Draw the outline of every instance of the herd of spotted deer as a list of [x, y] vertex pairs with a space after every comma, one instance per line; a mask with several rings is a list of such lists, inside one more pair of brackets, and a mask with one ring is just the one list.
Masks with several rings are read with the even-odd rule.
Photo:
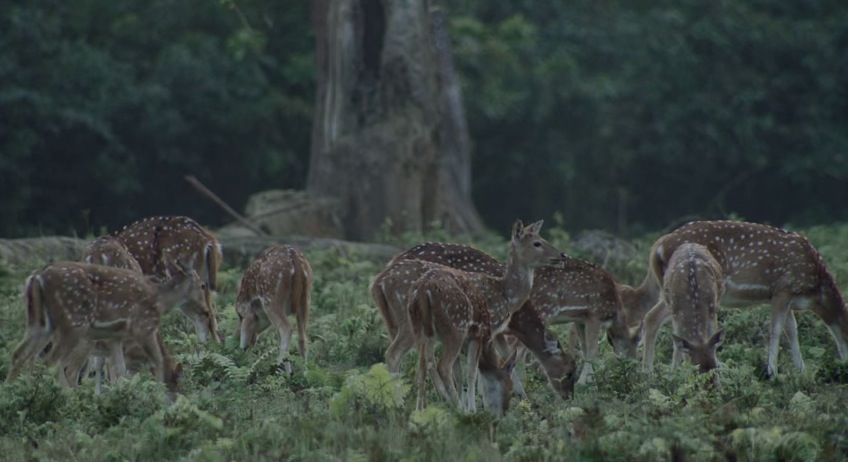
[[[375, 278], [369, 289], [389, 332], [390, 344], [385, 356], [389, 372], [400, 373], [402, 357], [413, 347], [418, 351], [417, 408], [424, 408], [427, 375], [441, 397], [463, 411], [475, 412], [478, 378], [485, 408], [497, 415], [505, 413], [512, 393], [525, 396], [514, 367], [530, 350], [554, 391], [566, 400], [573, 394], [575, 384], [593, 381], [592, 360], [597, 357], [602, 330], [616, 354], [634, 358], [641, 343], [644, 368], [651, 370], [659, 327], [672, 320], [673, 366], [677, 366], [685, 353], [702, 373], [717, 369], [716, 348], [725, 337], [717, 322], [718, 305], [772, 304], [767, 368], [770, 375], [776, 374], [780, 332], [786, 332], [795, 368], [804, 371], [793, 310], [811, 310], [825, 322], [837, 344], [839, 358], [848, 359], [848, 312], [839, 289], [819, 254], [803, 235], [760, 224], [730, 221], [693, 221], [658, 239], [650, 250], [648, 275], [638, 287], [617, 283], [605, 269], [564, 254], [540, 236], [541, 221], [526, 226], [519, 221], [513, 225], [506, 264], [471, 246], [448, 243], [422, 243], [395, 256]], [[54, 262], [34, 272], [25, 281], [26, 336], [13, 353], [7, 380], [13, 380], [38, 354], [49, 365], [58, 365], [58, 380], [74, 387], [92, 362], [100, 393], [104, 363], [109, 358], [109, 380], [150, 367], [155, 376], [174, 392], [182, 369], [170, 356], [160, 333], [160, 318], [177, 305], [193, 324], [202, 342], [211, 337], [220, 343], [213, 300], [223, 250], [214, 236], [189, 217], [148, 217], [90, 243], [81, 262]], [[291, 365], [286, 359], [293, 328], [287, 317], [296, 317], [300, 355], [307, 357], [307, 327], [314, 274], [302, 251], [290, 245], [274, 245], [260, 252], [242, 276], [236, 303], [240, 348], [250, 347], [260, 333], [272, 325], [278, 332], [280, 361], [291, 374]], [[584, 358], [581, 374], [576, 378], [577, 362], [548, 329], [549, 324], [573, 322], [571, 339], [581, 344]], [[454, 374], [462, 370], [457, 358], [465, 350], [464, 386], [458, 389]], [[437, 362], [434, 349], [438, 341], [443, 349]]]

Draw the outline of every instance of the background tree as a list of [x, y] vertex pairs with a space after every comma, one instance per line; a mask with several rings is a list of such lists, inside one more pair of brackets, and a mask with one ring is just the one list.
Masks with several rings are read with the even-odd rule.
[[[331, 2], [207, 1], [8, 0], [0, 4], [0, 236], [98, 233], [150, 214], [188, 214], [211, 226], [223, 224], [229, 218], [182, 180], [190, 172], [238, 209], [251, 193], [271, 188], [304, 189], [349, 200], [356, 236], [366, 236], [389, 215], [397, 229], [416, 229], [438, 219], [458, 231], [476, 228], [475, 204], [488, 227], [502, 230], [517, 217], [561, 218], [566, 229], [604, 228], [627, 234], [659, 229], [689, 217], [722, 217], [736, 214], [750, 220], [801, 225], [848, 220], [848, 91], [848, 9], [838, 0], [787, 3], [777, 0], [541, 2], [526, 0], [457, 0], [437, 7], [368, 0], [339, 2], [351, 15], [338, 17], [333, 35], [313, 35], [316, 8]], [[317, 95], [316, 84], [330, 80], [316, 64], [338, 63], [351, 79]], [[330, 48], [341, 32], [355, 39], [344, 48]], [[317, 131], [328, 150], [312, 144], [312, 127]], [[417, 44], [422, 52], [404, 52], [406, 44]], [[321, 123], [336, 120], [335, 133]]]
[[317, 97], [307, 189], [311, 194], [339, 198], [344, 202], [346, 234], [353, 239], [369, 239], [389, 220], [393, 231], [422, 231], [433, 220], [442, 220], [455, 231], [478, 233], [483, 229], [472, 203], [467, 179], [469, 163], [461, 161], [468, 156], [463, 112], [454, 76], [444, 22], [439, 15], [435, 24], [429, 1], [369, 0], [314, 0], [313, 21], [316, 39], [317, 77]]

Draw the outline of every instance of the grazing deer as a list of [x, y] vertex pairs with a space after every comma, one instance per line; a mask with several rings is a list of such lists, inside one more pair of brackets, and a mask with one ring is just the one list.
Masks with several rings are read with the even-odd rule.
[[83, 254], [82, 261], [89, 264], [97, 264], [111, 267], [122, 268], [134, 271], [139, 274], [143, 274], [142, 269], [137, 260], [132, 255], [122, 241], [111, 235], [106, 235], [97, 238], [89, 244]]
[[285, 361], [293, 329], [288, 319], [289, 314], [297, 318], [299, 350], [305, 361], [308, 356], [306, 331], [309, 315], [311, 294], [313, 282], [313, 272], [305, 256], [298, 248], [287, 245], [276, 245], [265, 249], [260, 253], [244, 273], [240, 286], [236, 302], [236, 311], [239, 317], [238, 331], [241, 349], [255, 344], [257, 336], [272, 324], [280, 334], [280, 362], [285, 364], [287, 371], [291, 374], [291, 364]]
[[[761, 224], [729, 221], [698, 221], [688, 223], [657, 240], [651, 250], [650, 265], [656, 281], [663, 281], [672, 255], [683, 243], [696, 243], [704, 246], [720, 265], [725, 284], [725, 291], [721, 301], [727, 305], [748, 305], [763, 302], [771, 302], [771, 320], [767, 372], [772, 376], [778, 373], [777, 362], [780, 332], [785, 330], [790, 342], [790, 350], [796, 369], [803, 371], [804, 367], [797, 336], [797, 324], [792, 310], [808, 309], [817, 314], [827, 325], [837, 345], [840, 358], [848, 359], [848, 311], [839, 289], [820, 255], [806, 238], [797, 233]], [[661, 300], [646, 315], [644, 322], [645, 364], [651, 363], [658, 329], [668, 317], [666, 304]]]
[[[48, 365], [65, 364], [69, 356], [76, 350], [97, 341], [103, 341], [108, 347], [116, 376], [126, 373], [122, 344], [131, 341], [140, 345], [152, 365], [157, 379], [164, 382], [172, 391], [176, 391], [180, 365], [174, 366], [159, 334], [160, 317], [173, 306], [189, 300], [203, 302], [203, 283], [195, 272], [177, 273], [170, 279], [160, 284], [153, 283], [145, 277], [130, 270], [73, 262], [59, 262], [47, 266], [27, 279], [25, 291], [27, 303], [27, 330], [25, 338], [12, 354], [12, 362], [8, 376], [9, 381], [16, 376], [23, 365], [27, 363], [51, 341], [54, 345], [44, 359]], [[68, 383], [63, 372], [59, 378]]]
[[[484, 273], [499, 277], [504, 274], [505, 265], [484, 252], [466, 245], [428, 242], [417, 245], [397, 255], [377, 277], [371, 286], [371, 292], [389, 332], [391, 345], [386, 352], [386, 361], [390, 371], [399, 372], [400, 360], [414, 344], [408, 320], [407, 288], [431, 266], [424, 264], [409, 264], [408, 268], [392, 268], [400, 262], [407, 260], [419, 260], [443, 265], [463, 271]], [[542, 319], [532, 306], [532, 302], [528, 302], [510, 318], [508, 333], [518, 339], [523, 346], [532, 353], [542, 367], [552, 389], [563, 399], [569, 399], [573, 393], [576, 364], [573, 357], [564, 351], [556, 337], [545, 326]], [[513, 386], [520, 397], [526, 397], [519, 378], [513, 373]], [[503, 353], [508, 354], [503, 341], [495, 338]], [[497, 377], [488, 377], [490, 382], [497, 383]], [[516, 363], [522, 355], [516, 352]]]
[[[96, 239], [89, 244], [83, 254], [82, 261], [89, 264], [94, 264], [131, 270], [139, 274], [144, 274], [138, 262], [130, 253], [122, 241], [111, 235], [104, 235]], [[67, 360], [66, 369], [77, 375], [71, 384], [76, 385], [78, 378], [86, 369], [85, 365], [89, 358], [88, 352], [91, 348], [92, 355], [95, 359], [96, 383], [97, 394], [102, 393], [102, 379], [105, 357], [109, 354], [107, 345], [102, 342], [96, 342], [90, 347], [79, 348], [79, 352], [70, 355]], [[128, 371], [140, 370], [137, 364], [147, 360], [140, 347], [135, 344], [124, 344], [124, 358], [131, 360], [132, 364], [127, 363]], [[113, 366], [110, 376], [112, 381], [116, 379]]]
[[[528, 331], [544, 332], [544, 326], [534, 326], [535, 321], [547, 325], [552, 323], [573, 322], [578, 326], [577, 333], [584, 345], [595, 345], [586, 349], [586, 364], [577, 383], [584, 383], [590, 380], [592, 375], [591, 361], [596, 357], [598, 340], [601, 329], [608, 329], [608, 337], [616, 353], [635, 358], [638, 339], [638, 328], [628, 328], [627, 319], [612, 276], [600, 267], [578, 259], [564, 257], [554, 266], [546, 266], [535, 270], [533, 290], [526, 305], [522, 310], [533, 310], [538, 316], [513, 317], [508, 333], [515, 335], [517, 331]], [[472, 247], [458, 244], [425, 243], [416, 246], [395, 257], [394, 261], [405, 259], [421, 259], [466, 271], [481, 272], [496, 276], [504, 274], [504, 265], [484, 252]], [[397, 314], [392, 315], [389, 310], [397, 311], [401, 309], [397, 304], [389, 304], [378, 302], [391, 333]], [[551, 334], [546, 332], [541, 335], [542, 342], [529, 340], [537, 346], [537, 350], [530, 349], [543, 365], [539, 348], [547, 349], [551, 343]], [[524, 390], [516, 375], [514, 386], [520, 396]], [[518, 354], [518, 363], [523, 359], [525, 349], [521, 348]], [[385, 299], [379, 294], [374, 294], [375, 299]]]
[[138, 262], [144, 274], [167, 280], [183, 266], [195, 270], [206, 284], [204, 291], [204, 300], [202, 304], [190, 302], [181, 307], [184, 314], [193, 322], [202, 343], [206, 341], [210, 333], [217, 342], [222, 342], [217, 327], [216, 313], [213, 303], [213, 291], [217, 290], [217, 273], [223, 258], [221, 246], [216, 239], [193, 219], [182, 216], [158, 216], [143, 219], [128, 225], [114, 234], [126, 247]]
[[661, 290], [659, 284], [654, 277], [653, 273], [649, 270], [641, 284], [635, 287], [627, 284], [616, 284], [622, 301], [622, 305], [625, 312], [629, 328], [637, 328], [641, 329], [641, 323], [648, 311], [655, 306], [661, 295]]
[[[717, 368], [716, 349], [723, 339], [723, 330], [718, 330], [717, 316], [719, 304], [724, 292], [725, 283], [720, 265], [705, 246], [692, 243], [684, 243], [677, 247], [669, 259], [663, 281], [662, 300], [672, 321], [674, 351], [672, 367], [676, 367], [681, 362], [681, 353], [687, 354], [693, 364], [699, 367], [700, 372], [705, 373]], [[646, 365], [650, 371], [653, 351], [646, 349]]]
[[[378, 303], [391, 332], [397, 333], [386, 355], [390, 371], [398, 371], [401, 356], [409, 349], [410, 340], [404, 323], [395, 322], [396, 317], [384, 307], [390, 297], [395, 302], [408, 302], [408, 313], [414, 341], [419, 352], [419, 408], [423, 407], [425, 371], [429, 371], [438, 391], [449, 401], [458, 406], [459, 401], [453, 379], [453, 366], [463, 345], [468, 343], [468, 391], [464, 407], [473, 411], [474, 406], [477, 365], [482, 349], [487, 348], [491, 339], [507, 330], [511, 316], [524, 304], [532, 287], [534, 269], [563, 257], [562, 253], [539, 236], [541, 221], [525, 227], [519, 220], [513, 227], [506, 272], [500, 277], [474, 272], [466, 272], [420, 260], [407, 260], [395, 261], [379, 275], [372, 287], [372, 295], [385, 297]], [[441, 340], [444, 349], [437, 368], [434, 361], [435, 336]], [[408, 298], [402, 301], [404, 292]]]
[[[431, 269], [443, 266], [429, 261], [400, 259], [396, 258], [377, 277], [371, 287], [372, 295], [375, 299], [390, 332], [391, 344], [386, 353], [386, 361], [389, 371], [395, 373], [399, 373], [401, 358], [416, 344], [409, 317], [410, 289], [420, 277]], [[514, 350], [505, 361], [496, 350], [494, 343], [482, 344], [482, 352], [478, 366], [483, 385], [483, 400], [489, 410], [496, 415], [503, 415], [506, 411], [509, 400], [503, 400], [503, 393], [511, 394], [513, 382], [510, 377], [515, 363]], [[544, 352], [548, 364], [556, 361], [555, 353]], [[457, 311], [468, 312], [468, 303], [457, 306]], [[468, 300], [464, 293], [459, 293], [458, 297]], [[572, 361], [568, 370], [574, 370]], [[563, 371], [557, 378], [567, 375]], [[554, 338], [553, 347], [558, 346]], [[543, 327], [537, 317], [538, 325]], [[569, 394], [573, 386], [567, 390]], [[555, 370], [553, 364], [550, 369]]]

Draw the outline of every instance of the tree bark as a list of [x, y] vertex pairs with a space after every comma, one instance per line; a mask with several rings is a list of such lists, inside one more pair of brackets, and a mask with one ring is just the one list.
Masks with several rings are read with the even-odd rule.
[[434, 220], [441, 218], [450, 229], [475, 234], [483, 229], [470, 198], [470, 173], [467, 169], [468, 141], [456, 79], [450, 63], [449, 47], [442, 47], [443, 56], [437, 51], [431, 3], [425, 0], [313, 0], [313, 27], [316, 36], [317, 96], [307, 190], [312, 195], [333, 197], [342, 199], [346, 237], [357, 240], [371, 239], [387, 222], [392, 232], [421, 231]]

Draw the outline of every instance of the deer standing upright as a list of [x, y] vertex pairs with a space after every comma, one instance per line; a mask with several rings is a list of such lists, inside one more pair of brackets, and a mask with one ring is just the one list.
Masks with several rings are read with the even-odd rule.
[[[780, 333], [785, 330], [790, 342], [790, 350], [795, 367], [800, 371], [805, 370], [798, 341], [797, 324], [792, 310], [808, 309], [818, 315], [828, 327], [837, 345], [840, 358], [848, 359], [848, 311], [839, 289], [820, 255], [805, 237], [800, 234], [761, 224], [729, 221], [697, 221], [688, 223], [674, 231], [659, 238], [651, 250], [650, 265], [656, 281], [663, 281], [672, 255], [679, 246], [686, 243], [696, 243], [704, 246], [720, 265], [725, 283], [725, 291], [721, 301], [727, 305], [748, 305], [761, 302], [771, 302], [771, 320], [767, 368], [770, 376], [778, 373], [777, 361]], [[647, 314], [644, 321], [645, 366], [651, 363], [658, 329], [668, 317], [668, 308], [662, 299]]]
[[[122, 344], [128, 340], [139, 344], [153, 366], [156, 377], [167, 384], [172, 390], [176, 389], [179, 366], [174, 366], [159, 334], [159, 325], [162, 314], [175, 305], [189, 300], [202, 302], [204, 296], [201, 281], [195, 272], [177, 273], [170, 279], [160, 284], [153, 283], [144, 276], [129, 270], [72, 262], [58, 262], [45, 267], [27, 279], [25, 291], [27, 303], [27, 330], [25, 338], [13, 353], [8, 379], [14, 378], [27, 363], [51, 341], [54, 345], [44, 359], [48, 365], [64, 364], [71, 353], [78, 348], [84, 348], [94, 342], [101, 341], [108, 345], [110, 357], [118, 375], [125, 373]], [[63, 372], [59, 378], [68, 382]]]
[[[288, 319], [289, 314], [297, 318], [299, 350], [305, 361], [308, 357], [307, 326], [310, 308], [310, 301], [313, 282], [313, 272], [304, 254], [296, 247], [285, 245], [276, 245], [265, 249], [260, 253], [244, 273], [236, 302], [236, 311], [239, 317], [240, 348], [247, 348], [255, 343], [257, 335], [273, 324], [280, 336], [280, 352], [279, 359], [282, 363], [287, 355], [293, 329]], [[286, 361], [287, 372], [291, 372], [291, 365]]]
[[218, 343], [222, 341], [217, 329], [217, 320], [213, 300], [213, 291], [217, 290], [217, 273], [223, 258], [221, 246], [214, 237], [194, 220], [183, 216], [159, 216], [142, 219], [128, 225], [112, 235], [121, 241], [138, 262], [144, 274], [167, 280], [181, 267], [191, 268], [197, 272], [205, 283], [203, 303], [199, 304], [191, 302], [181, 306], [182, 311], [193, 323], [201, 341], [205, 342], [210, 334]]

